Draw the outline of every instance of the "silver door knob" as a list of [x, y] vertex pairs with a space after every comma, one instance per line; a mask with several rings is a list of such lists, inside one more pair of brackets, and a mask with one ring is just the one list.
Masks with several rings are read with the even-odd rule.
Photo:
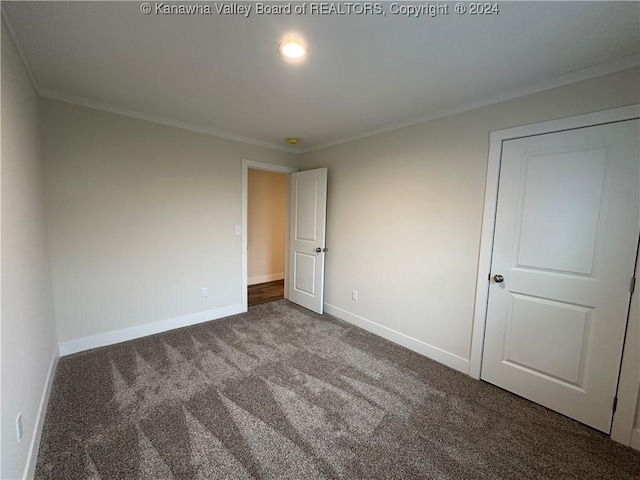
[[504, 277], [502, 275], [498, 274], [495, 274], [493, 278], [496, 284], [497, 283], [502, 283], [504, 281]]
[[321, 253], [322, 251], [323, 250], [319, 247], [318, 246], [315, 250], [317, 253]]

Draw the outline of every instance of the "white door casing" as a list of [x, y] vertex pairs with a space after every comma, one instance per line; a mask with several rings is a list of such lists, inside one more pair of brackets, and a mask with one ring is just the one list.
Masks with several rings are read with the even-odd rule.
[[638, 119], [503, 141], [498, 202], [496, 212], [491, 275], [502, 274], [505, 282], [491, 281], [486, 319], [481, 378], [603, 431], [609, 432], [616, 389], [630, 296], [629, 283], [632, 276], [640, 225]]
[[[248, 169], [254, 169], [289, 174], [299, 170], [294, 167], [290, 167], [245, 159], [242, 159], [242, 198], [241, 253], [242, 262], [241, 283], [241, 301], [242, 311], [247, 311], [248, 307], [248, 297], [247, 293], [248, 281], [248, 202]], [[289, 224], [287, 221], [286, 251], [288, 252], [289, 233]], [[285, 272], [288, 272], [288, 253], [285, 256]], [[288, 279], [285, 273], [285, 299], [287, 294]], [[288, 198], [288, 208], [290, 202]]]
[[290, 177], [290, 209], [288, 295], [289, 300], [322, 315], [323, 309], [326, 217], [327, 179], [327, 167], [313, 170], [292, 173]]

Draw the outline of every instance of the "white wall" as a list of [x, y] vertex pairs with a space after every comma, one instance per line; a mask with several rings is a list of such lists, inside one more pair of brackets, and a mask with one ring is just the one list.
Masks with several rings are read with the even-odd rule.
[[[493, 130], [639, 103], [638, 72], [636, 68], [493, 105], [302, 155], [301, 170], [325, 166], [329, 168], [326, 285], [326, 301], [330, 310], [346, 318], [353, 314], [427, 344], [423, 350], [455, 368], [466, 370], [470, 353], [472, 322], [487, 160], [489, 132]], [[351, 298], [351, 290], [359, 290], [359, 299], [355, 303]]]
[[[298, 156], [56, 101], [43, 99], [41, 103], [45, 181], [54, 295], [59, 339], [63, 346], [67, 341], [198, 313], [241, 307], [241, 237], [234, 234], [234, 225], [241, 225], [241, 158], [273, 163], [295, 165]], [[209, 298], [201, 298], [201, 287], [209, 288]]]
[[[1, 306], [1, 418], [2, 424], [0, 477], [4, 479], [22, 478], [32, 444], [38, 443], [38, 415], [52, 365], [56, 358], [57, 346], [43, 203], [38, 118], [38, 97], [23, 66], [7, 29], [3, 22], [1, 42], [1, 127], [2, 133], [1, 164]], [[15, 418], [22, 411], [24, 436], [19, 444], [16, 440]]]
[[284, 278], [287, 210], [287, 174], [253, 169], [248, 169], [248, 216], [247, 220], [248, 252], [248, 285], [255, 284]]

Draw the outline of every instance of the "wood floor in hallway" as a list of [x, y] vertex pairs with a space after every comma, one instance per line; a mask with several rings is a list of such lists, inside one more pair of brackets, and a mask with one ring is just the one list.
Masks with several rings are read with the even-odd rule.
[[259, 284], [249, 285], [248, 288], [248, 306], [251, 306], [274, 301], [284, 298], [284, 280], [278, 280]]

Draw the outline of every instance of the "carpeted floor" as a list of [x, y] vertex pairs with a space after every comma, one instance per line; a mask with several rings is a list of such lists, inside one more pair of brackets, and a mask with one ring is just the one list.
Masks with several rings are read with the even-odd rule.
[[36, 479], [324, 479], [619, 479], [640, 478], [640, 453], [614, 443], [605, 435], [492, 386], [473, 379], [330, 316], [318, 316], [283, 300], [253, 307], [244, 314], [62, 358], [59, 363], [48, 408], [36, 472]]

